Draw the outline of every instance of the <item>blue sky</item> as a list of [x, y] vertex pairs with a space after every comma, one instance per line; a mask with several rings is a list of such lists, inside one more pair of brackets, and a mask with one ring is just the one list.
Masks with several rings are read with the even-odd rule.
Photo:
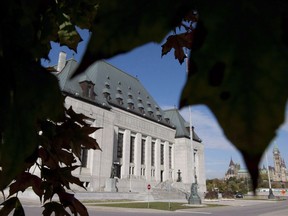
[[[161, 44], [150, 43], [135, 49], [126, 54], [121, 55], [105, 60], [125, 72], [137, 77], [158, 103], [164, 109], [178, 107], [181, 91], [185, 83], [186, 75], [185, 62], [181, 65], [174, 57], [173, 50], [167, 55], [161, 57]], [[228, 167], [231, 157], [235, 163], [241, 163], [241, 168], [245, 168], [244, 163], [241, 156], [236, 149], [223, 135], [222, 129], [220, 128], [213, 115], [208, 108], [202, 105], [191, 106], [192, 116], [192, 122], [198, 135], [202, 139], [205, 146], [205, 156], [206, 178], [223, 178]], [[268, 163], [273, 166], [272, 151], [275, 142], [278, 145], [281, 155], [285, 160], [287, 167], [288, 163], [288, 110], [286, 108], [286, 119], [285, 123], [278, 131], [277, 136], [268, 149]], [[57, 64], [59, 51], [63, 51], [67, 53], [67, 58], [73, 58], [80, 62], [87, 39], [79, 44], [77, 53], [72, 52], [66, 47], [60, 47], [59, 44], [52, 43], [52, 49], [49, 55], [51, 62], [43, 62], [43, 65], [53, 65]], [[189, 112], [188, 107], [179, 111], [188, 122], [189, 118]], [[80, 31], [81, 35], [85, 38], [87, 38], [87, 31]], [[263, 162], [266, 166], [266, 161]]]

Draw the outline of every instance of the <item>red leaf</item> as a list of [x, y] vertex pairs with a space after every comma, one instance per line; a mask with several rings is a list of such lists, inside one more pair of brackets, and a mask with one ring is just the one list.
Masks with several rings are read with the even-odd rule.
[[9, 192], [9, 196], [11, 196], [16, 193], [20, 191], [24, 192], [28, 187], [32, 186], [33, 191], [39, 196], [40, 199], [43, 194], [43, 190], [41, 187], [41, 180], [38, 176], [34, 175], [31, 174], [27, 172], [23, 172], [23, 173], [19, 175], [16, 179], [16, 181], [11, 184], [10, 187]]
[[184, 47], [191, 49], [192, 46], [193, 32], [189, 32], [185, 33], [174, 35], [169, 36], [166, 41], [167, 42], [162, 45], [162, 56], [168, 53], [173, 47], [175, 50], [174, 54], [176, 59], [178, 59], [180, 63], [183, 63], [186, 56], [183, 50]]
[[77, 215], [78, 212], [81, 216], [88, 216], [88, 213], [86, 208], [79, 200], [75, 198], [73, 194], [70, 194], [66, 192], [61, 191], [63, 192], [58, 193], [59, 198], [61, 203], [65, 206], [69, 207], [71, 211], [74, 215]]
[[4, 206], [0, 209], [0, 215], [6, 216], [6, 215], [8, 216], [10, 212], [14, 209], [15, 209], [13, 216], [14, 215], [25, 215], [24, 210], [22, 206], [20, 201], [19, 201], [18, 197], [13, 197], [7, 200], [0, 204]]
[[66, 216], [64, 215], [70, 216], [70, 215], [65, 209], [62, 205], [56, 202], [50, 202], [43, 205], [44, 211], [43, 209], [43, 213], [42, 211], [43, 216], [48, 216], [52, 215], [53, 212], [55, 212], [55, 215], [61, 215]]

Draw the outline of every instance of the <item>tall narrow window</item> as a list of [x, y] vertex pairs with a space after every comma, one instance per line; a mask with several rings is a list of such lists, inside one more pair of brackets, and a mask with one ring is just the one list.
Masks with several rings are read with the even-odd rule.
[[165, 145], [161, 144], [160, 153], [160, 161], [161, 165], [164, 165], [164, 146]]
[[82, 148], [81, 151], [81, 158], [80, 156], [81, 160], [81, 167], [87, 167], [88, 157], [88, 149]]
[[172, 167], [172, 148], [173, 147], [169, 146], [169, 169], [173, 168]]
[[130, 143], [130, 163], [134, 163], [134, 156], [135, 142], [135, 137], [133, 136], [131, 136]]
[[123, 146], [123, 133], [118, 133], [117, 148], [117, 158], [122, 158]]
[[141, 142], [141, 165], [144, 165], [145, 163], [145, 139], [142, 139]]
[[151, 166], [155, 166], [155, 142], [153, 141], [151, 145]]

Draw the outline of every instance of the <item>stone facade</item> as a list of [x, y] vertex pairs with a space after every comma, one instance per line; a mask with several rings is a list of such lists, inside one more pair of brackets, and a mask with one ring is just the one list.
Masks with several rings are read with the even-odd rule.
[[[103, 151], [83, 150], [81, 167], [73, 172], [84, 182], [89, 191], [105, 191], [105, 185], [110, 177], [117, 180], [116, 186], [118, 192], [141, 192], [146, 190], [148, 184], [155, 187], [163, 182], [177, 182], [177, 171], [181, 170], [182, 183], [189, 191], [196, 175], [200, 193], [204, 193], [206, 189], [206, 183], [204, 159], [204, 145], [193, 130], [193, 141], [187, 135], [187, 130], [181, 133], [176, 129], [184, 122], [174, 122], [166, 116], [166, 111], [162, 110], [138, 80], [105, 62], [95, 63], [83, 74], [70, 81], [67, 78], [76, 65], [74, 60], [68, 60], [63, 69], [57, 73], [62, 91], [66, 95], [65, 106], [72, 107], [75, 112], [84, 114], [91, 126], [103, 128], [90, 135], [96, 140]], [[180, 115], [177, 109], [168, 111], [170, 115], [174, 113]]]
[[245, 179], [250, 178], [250, 176], [248, 172], [249, 171], [245, 169], [241, 169], [241, 168], [240, 164], [236, 163], [235, 164], [233, 160], [231, 159], [233, 158], [231, 158], [228, 169], [225, 174], [224, 180], [226, 180], [232, 177], [234, 177], [238, 179]]
[[285, 161], [281, 156], [280, 150], [279, 149], [277, 145], [275, 145], [273, 149], [273, 157], [274, 167], [270, 166], [269, 167], [270, 174], [271, 176], [271, 180], [277, 182], [288, 182], [288, 172], [286, 166]]

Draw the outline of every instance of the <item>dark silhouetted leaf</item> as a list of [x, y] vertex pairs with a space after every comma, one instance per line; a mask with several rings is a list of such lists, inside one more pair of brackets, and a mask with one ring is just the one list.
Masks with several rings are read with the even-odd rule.
[[51, 216], [54, 211], [55, 215], [60, 216], [70, 216], [70, 215], [65, 209], [62, 205], [56, 202], [48, 202], [43, 205], [44, 210], [43, 212], [43, 216]]
[[275, 132], [284, 121], [284, 116], [288, 93], [287, 87], [288, 83], [288, 52], [283, 41], [283, 14], [287, 14], [288, 3], [284, 1], [262, 1], [238, 2], [224, 1], [210, 2], [209, 7], [204, 2], [198, 4], [199, 18], [205, 25], [207, 32], [207, 37], [201, 49], [191, 52], [190, 65], [197, 64], [192, 68], [198, 71], [191, 71], [181, 97], [181, 107], [185, 105], [204, 104], [208, 106], [215, 115], [226, 136], [242, 154], [253, 180], [253, 188], [257, 188], [258, 166], [263, 153], [276, 134]]
[[40, 197], [43, 195], [43, 191], [41, 187], [41, 180], [38, 176], [32, 175], [33, 174], [26, 172], [22, 172], [16, 179], [16, 181], [11, 184], [9, 188], [9, 196], [11, 196], [16, 193], [20, 191], [24, 192], [28, 187], [32, 186], [33, 191]]
[[1, 202], [1, 206], [3, 206], [0, 210], [0, 215], [3, 216], [8, 216], [15, 208], [13, 216], [14, 215], [21, 215], [19, 216], [25, 215], [24, 212], [24, 210], [18, 198], [16, 197], [11, 197], [11, 198], [7, 200], [2, 203]]
[[[195, 1], [191, 0], [174, 1], [172, 0], [152, 1], [140, 0], [136, 1], [126, 0], [123, 1], [111, 0], [109, 1], [103, 1], [99, 7], [97, 13], [93, 27], [91, 29], [91, 37], [85, 53], [78, 68], [73, 75], [74, 76], [82, 72], [95, 61], [105, 58], [109, 58], [118, 54], [127, 52], [138, 46], [142, 45], [149, 42], [161, 42], [167, 33], [170, 31], [180, 23], [182, 18], [191, 11]], [[121, 24], [120, 24], [114, 20], [121, 20]]]

